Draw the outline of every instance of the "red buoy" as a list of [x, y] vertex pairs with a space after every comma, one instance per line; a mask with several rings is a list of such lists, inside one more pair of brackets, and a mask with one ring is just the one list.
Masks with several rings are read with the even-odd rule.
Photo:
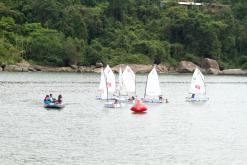
[[130, 110], [138, 113], [145, 112], [147, 109], [147, 107], [143, 105], [142, 106], [140, 100], [136, 100], [136, 102], [134, 106], [132, 106]]

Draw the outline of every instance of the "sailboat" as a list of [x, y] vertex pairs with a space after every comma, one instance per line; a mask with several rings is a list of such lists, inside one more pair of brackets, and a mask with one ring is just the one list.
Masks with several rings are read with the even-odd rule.
[[101, 71], [101, 75], [100, 84], [97, 90], [98, 96], [97, 94], [96, 99], [101, 100], [107, 100], [105, 99], [112, 100], [116, 98], [110, 95], [112, 94], [116, 91], [115, 84], [116, 86], [115, 81], [115, 76], [110, 67], [109, 66], [108, 64], [107, 66], [104, 70], [102, 67]]
[[147, 78], [145, 91], [144, 95], [143, 102], [156, 103], [163, 103], [164, 101], [164, 99], [162, 97], [160, 85], [158, 75], [155, 67], [155, 65], [149, 74], [148, 74]]
[[[107, 102], [105, 103], [105, 107], [110, 108], [119, 108], [124, 105], [123, 104], [119, 102], [116, 98], [113, 97], [110, 99], [109, 95], [115, 93], [116, 89], [115, 76], [113, 72], [109, 66], [108, 64], [104, 71], [105, 79], [106, 96]], [[113, 99], [115, 101], [110, 101]]]
[[136, 81], [135, 74], [132, 69], [128, 66], [126, 66], [122, 74], [120, 69], [119, 74], [119, 88], [118, 99], [122, 102], [126, 102], [131, 101], [133, 97], [135, 97], [136, 90], [136, 86], [135, 79]]
[[196, 68], [193, 74], [190, 87], [189, 92], [189, 93], [193, 95], [190, 97], [186, 97], [186, 101], [191, 102], [195, 102], [208, 101], [209, 99], [206, 95], [206, 89], [204, 81], [204, 77], [200, 70], [197, 68]]

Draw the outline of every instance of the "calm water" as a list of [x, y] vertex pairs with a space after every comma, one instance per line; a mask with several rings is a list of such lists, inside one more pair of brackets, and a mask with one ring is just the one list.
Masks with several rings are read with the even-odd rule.
[[[235, 76], [206, 76], [207, 94], [210, 98], [209, 102], [202, 104], [191, 104], [184, 101], [186, 97], [191, 75], [161, 75], [160, 79], [163, 94], [169, 99], [170, 103], [159, 105], [148, 105], [149, 109], [147, 113], [142, 115], [134, 114], [129, 110], [129, 106], [121, 109], [103, 109], [103, 103], [94, 99], [100, 76], [96, 74], [26, 73], [0, 73], [0, 101], [1, 105], [0, 112], [0, 165], [28, 164], [33, 165], [48, 165], [83, 164], [88, 165], [103, 164], [107, 165], [126, 164], [145, 164], [159, 165], [163, 164], [178, 165], [206, 164], [213, 165], [243, 165], [247, 164], [247, 81], [247, 77]], [[44, 95], [50, 93], [54, 95], [63, 94], [64, 100], [68, 105], [61, 111], [44, 109], [41, 103]], [[143, 95], [146, 75], [138, 75], [137, 82], [139, 96]]]

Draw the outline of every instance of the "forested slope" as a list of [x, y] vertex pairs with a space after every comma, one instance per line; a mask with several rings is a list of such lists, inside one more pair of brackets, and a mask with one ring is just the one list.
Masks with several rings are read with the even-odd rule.
[[198, 63], [200, 59], [206, 57], [218, 60], [222, 68], [238, 67], [247, 68], [247, 0], [206, 0], [200, 0], [205, 4], [202, 6], [186, 6], [178, 5], [177, 1], [143, 0], [1, 0], [0, 5], [0, 63], [12, 64], [23, 59], [35, 64], [55, 66], [65, 66], [73, 64], [82, 65], [93, 65], [97, 62], [107, 63], [111, 65], [115, 65], [121, 63], [142, 63], [140, 64], [164, 63], [172, 65], [176, 65], [180, 60], [188, 60]]

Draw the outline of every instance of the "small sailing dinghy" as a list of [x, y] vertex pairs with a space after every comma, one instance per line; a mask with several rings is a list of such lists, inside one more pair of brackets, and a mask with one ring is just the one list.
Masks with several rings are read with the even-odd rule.
[[104, 96], [102, 98], [107, 100], [107, 101], [104, 106], [107, 108], [119, 108], [123, 106], [123, 104], [115, 98], [113, 96], [113, 100], [115, 101], [112, 101], [112, 97], [110, 101], [109, 94], [113, 94], [115, 91], [116, 90], [115, 85], [115, 76], [113, 72], [109, 66], [108, 64], [104, 71], [105, 79], [105, 83], [103, 84], [104, 86], [103, 85], [104, 91]]
[[50, 103], [48, 104], [44, 104], [44, 108], [55, 109], [61, 109], [65, 107], [65, 105], [64, 104], [56, 103]]
[[193, 74], [190, 87], [189, 92], [189, 93], [193, 95], [190, 97], [186, 97], [186, 101], [189, 102], [205, 102], [209, 100], [209, 97], [206, 96], [206, 89], [204, 81], [204, 77], [200, 70], [197, 68], [196, 68]]
[[119, 73], [119, 78], [118, 99], [122, 102], [131, 102], [131, 104], [136, 95], [136, 84], [135, 79], [136, 81], [135, 74], [132, 69], [128, 66], [127, 65], [125, 69], [122, 74], [121, 69], [121, 67]]
[[155, 65], [149, 74], [148, 74], [147, 78], [145, 91], [144, 96], [144, 98], [142, 98], [142, 101], [148, 103], [163, 103], [164, 101], [163, 97], [162, 97], [160, 85], [158, 75], [155, 67]]
[[[114, 74], [108, 65], [107, 66], [104, 71], [102, 67], [101, 71], [101, 75], [100, 84], [97, 90], [98, 95], [96, 97], [97, 100], [107, 100], [105, 99], [111, 100], [116, 99], [113, 96], [111, 97], [108, 96], [107, 91], [107, 90], [112, 93], [115, 91], [115, 76]], [[108, 89], [107, 87], [108, 85]]]

